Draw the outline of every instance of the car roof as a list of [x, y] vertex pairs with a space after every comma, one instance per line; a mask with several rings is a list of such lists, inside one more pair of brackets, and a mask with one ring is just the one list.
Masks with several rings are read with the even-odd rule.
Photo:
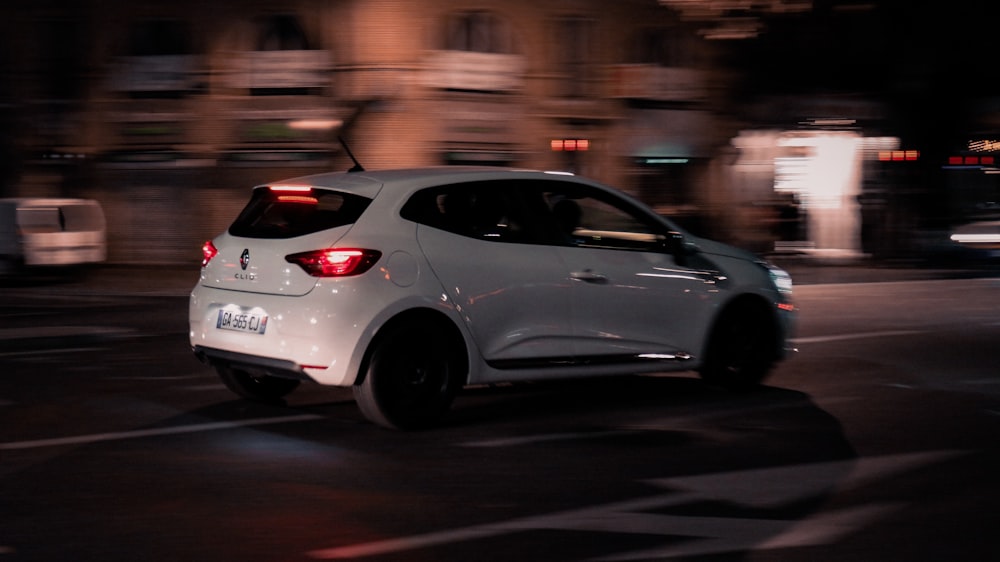
[[371, 198], [375, 197], [384, 186], [390, 186], [393, 191], [399, 195], [404, 196], [424, 187], [480, 180], [547, 178], [551, 180], [553, 175], [573, 176], [563, 172], [549, 172], [525, 169], [481, 166], [438, 166], [432, 167], [376, 170], [368, 171], [323, 173], [287, 179], [269, 183], [257, 187], [280, 186], [304, 186], [347, 191]]

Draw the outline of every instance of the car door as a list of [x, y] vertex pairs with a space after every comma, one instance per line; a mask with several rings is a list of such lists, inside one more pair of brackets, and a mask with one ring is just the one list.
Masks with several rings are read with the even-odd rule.
[[553, 182], [545, 187], [545, 200], [552, 211], [553, 224], [562, 231], [565, 244], [558, 247], [559, 261], [566, 265], [571, 288], [574, 341], [577, 358], [581, 360], [624, 361], [642, 356], [653, 358], [685, 358], [698, 354], [708, 325], [711, 310], [718, 298], [719, 273], [703, 258], [689, 261], [673, 250], [679, 234], [635, 202], [610, 191], [572, 182]]
[[564, 359], [573, 354], [569, 282], [559, 258], [557, 247], [540, 243], [536, 232], [527, 225], [515, 181], [485, 181], [432, 188], [417, 194], [403, 210], [404, 216], [418, 221], [417, 240], [434, 273], [440, 281], [448, 297], [456, 306], [487, 362], [496, 367], [524, 367]]

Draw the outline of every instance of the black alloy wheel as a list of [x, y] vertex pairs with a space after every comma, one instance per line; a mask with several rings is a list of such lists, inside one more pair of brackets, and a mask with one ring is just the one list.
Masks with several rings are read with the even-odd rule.
[[362, 381], [354, 387], [355, 399], [364, 416], [381, 427], [404, 430], [425, 428], [435, 424], [448, 410], [462, 382], [462, 363], [452, 346], [453, 341], [439, 326], [407, 322], [388, 327], [377, 339]]
[[775, 362], [775, 337], [773, 323], [759, 307], [744, 303], [724, 311], [718, 319], [712, 331], [705, 359], [700, 371], [701, 378], [709, 384], [732, 390], [748, 390], [758, 386], [768, 373]]

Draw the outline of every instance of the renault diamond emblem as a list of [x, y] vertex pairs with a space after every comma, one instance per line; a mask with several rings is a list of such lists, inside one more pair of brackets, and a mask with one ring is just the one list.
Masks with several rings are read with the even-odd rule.
[[249, 264], [250, 260], [250, 255], [248, 249], [244, 249], [240, 257], [240, 263], [242, 270], [246, 270]]

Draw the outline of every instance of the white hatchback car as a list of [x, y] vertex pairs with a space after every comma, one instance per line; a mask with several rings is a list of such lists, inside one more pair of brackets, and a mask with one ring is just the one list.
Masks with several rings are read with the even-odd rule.
[[405, 429], [431, 425], [447, 411], [457, 391], [466, 385], [571, 377], [697, 370], [706, 382], [736, 389], [757, 385], [775, 362], [785, 356], [794, 316], [789, 275], [741, 250], [686, 233], [633, 198], [599, 183], [567, 174], [495, 168], [442, 167], [422, 169], [328, 173], [257, 186], [245, 208], [226, 232], [205, 244], [201, 277], [190, 297], [190, 341], [196, 355], [215, 368], [229, 389], [248, 399], [272, 401], [287, 395], [302, 381], [353, 388], [358, 407], [369, 420], [385, 427]]

